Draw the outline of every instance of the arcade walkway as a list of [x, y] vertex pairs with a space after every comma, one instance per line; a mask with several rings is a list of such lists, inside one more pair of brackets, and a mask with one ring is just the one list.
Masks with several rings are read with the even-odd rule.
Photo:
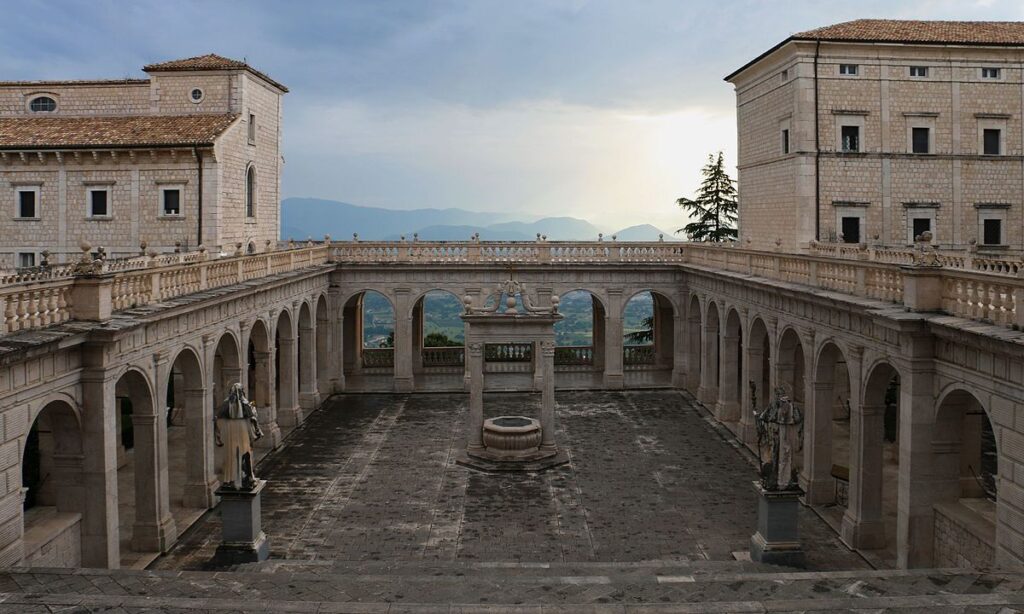
[[[465, 394], [345, 395], [331, 399], [288, 438], [283, 448], [262, 463], [260, 475], [270, 481], [263, 500], [264, 528], [270, 538], [272, 558], [323, 563], [347, 561], [350, 567], [391, 562], [398, 564], [515, 562], [550, 564], [731, 561], [734, 551], [746, 551], [755, 525], [756, 500], [750, 483], [756, 476], [747, 458], [722, 436], [710, 419], [677, 391], [561, 392], [556, 396], [560, 444], [568, 449], [571, 464], [536, 475], [495, 475], [475, 472], [453, 463], [464, 437]], [[802, 509], [801, 527], [811, 570], [862, 569], [866, 567], [810, 510]], [[220, 536], [216, 509], [201, 519], [153, 569], [203, 569]], [[484, 399], [487, 414], [535, 413], [539, 395], [493, 394]]]

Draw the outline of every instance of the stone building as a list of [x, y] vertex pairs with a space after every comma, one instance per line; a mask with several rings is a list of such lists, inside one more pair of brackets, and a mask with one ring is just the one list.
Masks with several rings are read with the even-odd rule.
[[1024, 186], [1024, 146], [1021, 119], [1024, 108], [1024, 22], [956, 22], [879, 20], [863, 19], [794, 34], [726, 77], [736, 88], [739, 149], [739, 182], [742, 207], [740, 239], [756, 247], [800, 248], [813, 240], [904, 247], [926, 230], [933, 232], [933, 242], [942, 248], [1008, 252], [1024, 249], [1022, 190]]
[[39, 265], [45, 250], [51, 263], [70, 261], [79, 253], [83, 241], [114, 256], [138, 255], [142, 251], [206, 248], [211, 252], [262, 251], [279, 236], [279, 187], [282, 162], [280, 148], [282, 96], [288, 89], [245, 63], [213, 54], [145, 66], [146, 79], [0, 82], [0, 207], [9, 217], [0, 234], [0, 269]]

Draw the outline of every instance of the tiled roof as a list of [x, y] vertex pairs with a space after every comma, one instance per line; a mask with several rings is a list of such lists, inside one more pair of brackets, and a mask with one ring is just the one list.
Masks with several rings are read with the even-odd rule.
[[790, 38], [800, 40], [888, 42], [930, 44], [1013, 45], [1024, 45], [1024, 22], [970, 21], [927, 21], [872, 19], [859, 19], [818, 28], [795, 34]]
[[0, 117], [0, 149], [48, 149], [102, 147], [141, 147], [209, 145], [237, 119], [238, 114], [222, 115], [200, 115], [84, 117]]
[[255, 69], [245, 62], [228, 58], [215, 54], [207, 54], [201, 56], [169, 61], [147, 65], [142, 69], [146, 72], [155, 72], [225, 70], [246, 70], [286, 92], [288, 89], [265, 74]]
[[140, 79], [127, 78], [123, 79], [94, 79], [72, 80], [42, 80], [4, 81], [0, 81], [0, 87], [9, 86], [34, 87], [61, 86], [80, 86], [131, 85], [145, 85], [149, 83], [149, 79]]

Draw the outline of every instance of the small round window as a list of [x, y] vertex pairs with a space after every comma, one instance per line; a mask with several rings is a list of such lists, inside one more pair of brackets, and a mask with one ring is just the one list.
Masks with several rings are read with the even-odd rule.
[[48, 96], [39, 96], [31, 100], [29, 107], [32, 112], [52, 112], [56, 110], [57, 104], [55, 100]]
[[190, 93], [190, 99], [193, 103], [197, 103], [201, 102], [204, 96], [202, 89], [198, 88], [193, 88]]

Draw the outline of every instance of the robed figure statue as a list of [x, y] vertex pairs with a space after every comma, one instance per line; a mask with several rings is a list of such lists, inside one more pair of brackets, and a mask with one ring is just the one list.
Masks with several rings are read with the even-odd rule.
[[[782, 387], [776, 389], [771, 402], [767, 408], [760, 412], [755, 412], [758, 441], [758, 447], [761, 463], [761, 482], [764, 489], [770, 491], [790, 490], [798, 487], [794, 457], [802, 448], [802, 431], [803, 415], [798, 405], [789, 398]], [[765, 463], [765, 451], [769, 459]]]
[[222, 487], [238, 490], [252, 490], [257, 482], [253, 469], [253, 455], [252, 442], [261, 438], [263, 434], [258, 423], [255, 405], [247, 400], [239, 383], [235, 383], [231, 387], [228, 397], [218, 408], [214, 416], [214, 431], [217, 446], [226, 448], [222, 470]]

